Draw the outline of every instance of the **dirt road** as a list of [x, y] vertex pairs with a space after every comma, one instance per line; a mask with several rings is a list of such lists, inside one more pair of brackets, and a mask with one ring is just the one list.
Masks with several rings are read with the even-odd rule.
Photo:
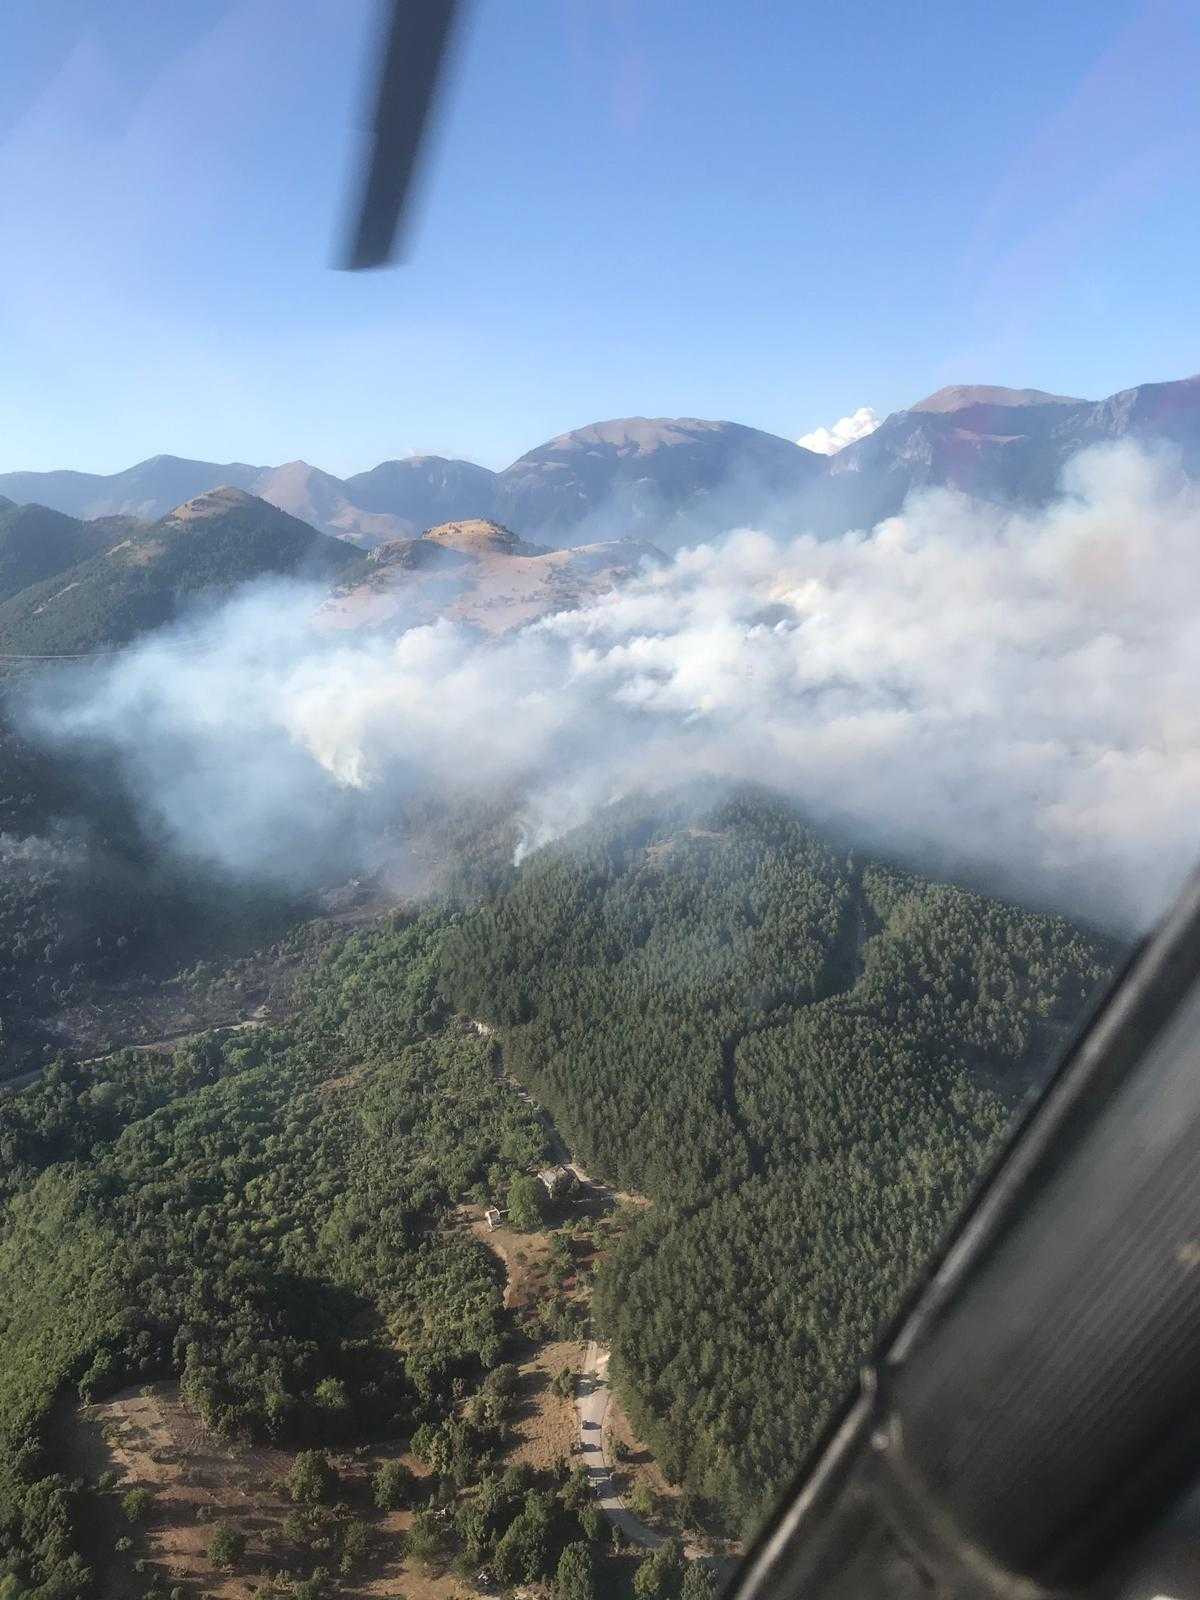
[[[126, 1050], [145, 1053], [167, 1050], [189, 1039], [199, 1038], [207, 1034], [223, 1034], [234, 1033], [263, 1026], [267, 1020], [258, 1014], [237, 1022], [218, 1024], [207, 1027], [192, 1027], [153, 1041], [132, 1043], [116, 1046], [100, 1055], [82, 1059], [77, 1064], [84, 1067], [97, 1065]], [[17, 1093], [37, 1083], [47, 1069], [39, 1067], [18, 1076], [0, 1081], [0, 1097]]]
[[582, 1371], [576, 1382], [576, 1409], [579, 1417], [584, 1465], [600, 1508], [628, 1542], [654, 1549], [663, 1543], [664, 1538], [626, 1508], [613, 1481], [612, 1464], [608, 1454], [604, 1426], [611, 1394], [607, 1379], [609, 1352], [594, 1340], [588, 1340]]

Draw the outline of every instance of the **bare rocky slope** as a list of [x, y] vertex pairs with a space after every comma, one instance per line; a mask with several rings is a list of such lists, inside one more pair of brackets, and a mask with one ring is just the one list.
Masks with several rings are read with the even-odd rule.
[[384, 627], [431, 620], [440, 614], [496, 635], [550, 612], [570, 608], [625, 581], [644, 566], [663, 562], [664, 556], [651, 544], [626, 538], [565, 549], [551, 549], [528, 542], [493, 520], [467, 519], [437, 526], [416, 539], [398, 540], [381, 547], [343, 574], [337, 593], [323, 609], [322, 621], [328, 628]]

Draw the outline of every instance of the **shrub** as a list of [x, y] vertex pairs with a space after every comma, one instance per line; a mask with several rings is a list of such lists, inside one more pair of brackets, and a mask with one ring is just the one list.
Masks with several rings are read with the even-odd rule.
[[298, 1453], [287, 1479], [289, 1492], [294, 1502], [305, 1504], [317, 1504], [332, 1499], [337, 1485], [337, 1475], [323, 1452], [316, 1450], [309, 1450]]
[[404, 1463], [396, 1460], [388, 1460], [381, 1463], [372, 1476], [373, 1499], [378, 1509], [386, 1512], [401, 1508], [410, 1504], [415, 1483], [414, 1475]]
[[650, 1520], [657, 1514], [657, 1497], [644, 1479], [639, 1479], [634, 1485], [629, 1497], [629, 1508], [635, 1515], [644, 1520]]
[[552, 1530], [552, 1503], [549, 1496], [531, 1490], [525, 1497], [524, 1508], [515, 1518], [497, 1545], [493, 1565], [497, 1577], [502, 1585], [509, 1586], [522, 1582], [529, 1583], [549, 1575], [553, 1569]]
[[344, 1526], [342, 1532], [340, 1570], [343, 1575], [347, 1575], [355, 1569], [365, 1557], [370, 1543], [370, 1535], [366, 1524], [360, 1519], [352, 1518]]
[[244, 1556], [247, 1544], [246, 1535], [240, 1530], [225, 1522], [218, 1524], [213, 1530], [208, 1547], [209, 1558], [217, 1565], [231, 1568], [237, 1565]]
[[329, 1588], [330, 1574], [326, 1568], [316, 1567], [308, 1579], [297, 1582], [294, 1586], [293, 1593], [294, 1600], [321, 1600]]
[[702, 1561], [690, 1561], [687, 1566], [683, 1577], [681, 1591], [681, 1600], [716, 1600], [717, 1590], [716, 1580], [712, 1567]]
[[586, 1505], [579, 1510], [578, 1517], [582, 1531], [587, 1539], [592, 1542], [597, 1542], [602, 1538], [604, 1531], [605, 1519], [596, 1505]]
[[420, 1512], [415, 1517], [406, 1539], [406, 1554], [417, 1564], [427, 1570], [432, 1569], [443, 1554], [445, 1539], [444, 1533], [436, 1518], [427, 1512]]
[[679, 1595], [684, 1573], [684, 1561], [679, 1541], [669, 1538], [640, 1564], [634, 1576], [634, 1591], [639, 1600], [672, 1600]]
[[511, 1396], [519, 1386], [520, 1379], [519, 1370], [515, 1364], [508, 1362], [497, 1366], [488, 1373], [483, 1384], [483, 1390], [502, 1396]]
[[562, 1552], [557, 1566], [555, 1580], [555, 1592], [558, 1600], [595, 1600], [595, 1582], [591, 1549], [586, 1543], [576, 1542], [566, 1546]]
[[542, 1227], [545, 1215], [545, 1190], [537, 1178], [523, 1174], [515, 1174], [510, 1181], [507, 1197], [508, 1223], [513, 1229], [524, 1231], [534, 1231]]
[[560, 1497], [564, 1506], [569, 1510], [580, 1511], [584, 1508], [591, 1508], [592, 1496], [591, 1484], [586, 1469], [577, 1466], [568, 1476], [560, 1491]]
[[127, 1520], [133, 1523], [144, 1521], [148, 1515], [153, 1504], [153, 1496], [149, 1490], [138, 1486], [126, 1492], [121, 1499], [121, 1509]]

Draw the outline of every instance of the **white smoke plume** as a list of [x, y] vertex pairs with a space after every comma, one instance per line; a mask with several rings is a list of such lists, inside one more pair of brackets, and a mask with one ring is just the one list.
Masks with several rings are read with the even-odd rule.
[[444, 620], [386, 639], [323, 634], [310, 593], [274, 587], [247, 592], [206, 620], [147, 639], [39, 708], [40, 725], [61, 740], [86, 740], [116, 751], [162, 829], [182, 847], [236, 869], [279, 874], [348, 829], [347, 796], [383, 814], [400, 801], [518, 795], [530, 848], [548, 840], [620, 795], [710, 775], [772, 784], [849, 837], [1127, 930], [1156, 915], [1200, 850], [1200, 492], [1168, 458], [1120, 445], [1077, 457], [1054, 505], [1034, 514], [974, 503], [949, 491], [926, 493], [868, 534], [781, 542], [748, 530], [688, 550], [615, 592], [492, 641]]
[[829, 427], [822, 426], [800, 437], [795, 443], [820, 455], [832, 456], [848, 445], [868, 436], [879, 427], [881, 420], [872, 407], [864, 406], [841, 418]]

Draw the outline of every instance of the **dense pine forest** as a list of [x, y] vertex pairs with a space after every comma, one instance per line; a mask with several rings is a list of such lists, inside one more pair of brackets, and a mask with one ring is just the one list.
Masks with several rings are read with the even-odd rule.
[[748, 1528], [793, 1469], [866, 1347], [961, 1202], [1030, 1077], [1055, 1049], [1108, 971], [1114, 951], [1064, 922], [848, 856], [821, 842], [785, 804], [751, 794], [697, 815], [656, 816], [626, 805], [567, 849], [546, 850], [451, 935], [444, 982], [458, 1006], [501, 1026], [509, 1065], [543, 1099], [584, 1163], [655, 1203], [601, 1277], [597, 1306], [614, 1347], [613, 1370], [639, 1428], [670, 1475], [683, 1479], [721, 1525]]

